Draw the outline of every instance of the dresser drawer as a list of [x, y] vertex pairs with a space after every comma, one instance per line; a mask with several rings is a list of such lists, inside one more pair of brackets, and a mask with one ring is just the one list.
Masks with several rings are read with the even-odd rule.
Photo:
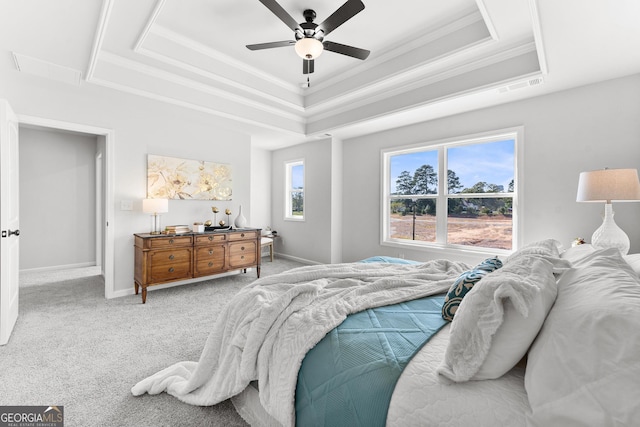
[[229, 268], [238, 268], [252, 265], [256, 263], [257, 255], [257, 243], [254, 241], [242, 241], [229, 244]]
[[150, 282], [155, 283], [184, 279], [192, 277], [192, 249], [188, 248], [160, 251], [154, 251], [149, 253], [150, 260], [149, 265], [150, 271], [149, 275]]
[[193, 236], [189, 235], [190, 236], [178, 236], [168, 237], [154, 238], [150, 239], [150, 248], [152, 249], [167, 248], [179, 246], [192, 246], [193, 242]]
[[176, 248], [174, 249], [165, 250], [149, 251], [149, 260], [152, 266], [161, 264], [166, 265], [176, 263], [180, 263], [188, 261], [191, 261], [192, 248]]
[[226, 246], [224, 245], [213, 245], [215, 246], [204, 247], [200, 247], [195, 250], [194, 271], [194, 277], [204, 276], [214, 274], [225, 270]]
[[240, 232], [228, 233], [229, 242], [230, 241], [246, 240], [253, 239], [257, 239], [257, 232], [253, 231], [242, 231], [244, 232]]
[[208, 234], [206, 235], [199, 235], [195, 236], [195, 244], [198, 245], [204, 245], [219, 242], [223, 242], [227, 240], [227, 235], [225, 234]]

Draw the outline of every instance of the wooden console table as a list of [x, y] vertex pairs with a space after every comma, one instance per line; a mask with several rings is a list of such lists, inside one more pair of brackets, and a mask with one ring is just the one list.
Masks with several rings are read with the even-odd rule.
[[142, 303], [146, 303], [147, 287], [155, 285], [194, 278], [209, 276], [235, 270], [242, 270], [246, 273], [247, 268], [256, 267], [257, 277], [260, 277], [261, 254], [260, 229], [235, 229], [230, 230], [194, 233], [152, 235], [148, 233], [136, 233], [134, 246], [135, 254], [134, 285], [136, 296], [142, 287]]

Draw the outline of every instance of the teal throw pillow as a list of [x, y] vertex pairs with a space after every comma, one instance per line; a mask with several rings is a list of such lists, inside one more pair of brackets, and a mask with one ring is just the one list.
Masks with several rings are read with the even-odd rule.
[[496, 256], [485, 260], [472, 269], [463, 273], [458, 277], [449, 290], [445, 298], [442, 310], [442, 316], [444, 320], [452, 321], [456, 311], [465, 295], [472, 289], [475, 284], [487, 274], [496, 270], [502, 267], [502, 263]]

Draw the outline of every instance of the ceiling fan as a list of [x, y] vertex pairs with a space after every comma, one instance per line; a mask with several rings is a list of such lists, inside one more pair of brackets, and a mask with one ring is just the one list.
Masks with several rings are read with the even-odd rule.
[[274, 0], [258, 0], [264, 5], [291, 29], [294, 33], [295, 40], [289, 40], [249, 45], [245, 46], [251, 50], [258, 50], [295, 45], [296, 52], [303, 60], [303, 74], [309, 74], [314, 72], [314, 60], [325, 50], [363, 60], [369, 56], [370, 51], [363, 49], [334, 42], [324, 40], [324, 37], [364, 9], [364, 5], [361, 0], [348, 0], [323, 22], [319, 25], [313, 22], [316, 17], [315, 11], [308, 9], [303, 12], [305, 22], [298, 23]]

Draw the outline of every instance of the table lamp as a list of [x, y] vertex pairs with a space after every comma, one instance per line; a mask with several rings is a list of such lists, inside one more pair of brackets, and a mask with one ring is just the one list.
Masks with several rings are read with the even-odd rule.
[[599, 249], [615, 247], [624, 255], [628, 253], [630, 246], [630, 241], [627, 235], [614, 221], [614, 213], [612, 207], [612, 201], [640, 201], [640, 184], [637, 169], [605, 169], [580, 173], [577, 196], [577, 202], [605, 202], [605, 215], [602, 225], [592, 234], [592, 247]]
[[168, 199], [143, 199], [142, 204], [142, 209], [144, 213], [151, 213], [151, 229], [150, 234], [161, 234], [160, 221], [160, 213], [164, 213], [168, 212]]

